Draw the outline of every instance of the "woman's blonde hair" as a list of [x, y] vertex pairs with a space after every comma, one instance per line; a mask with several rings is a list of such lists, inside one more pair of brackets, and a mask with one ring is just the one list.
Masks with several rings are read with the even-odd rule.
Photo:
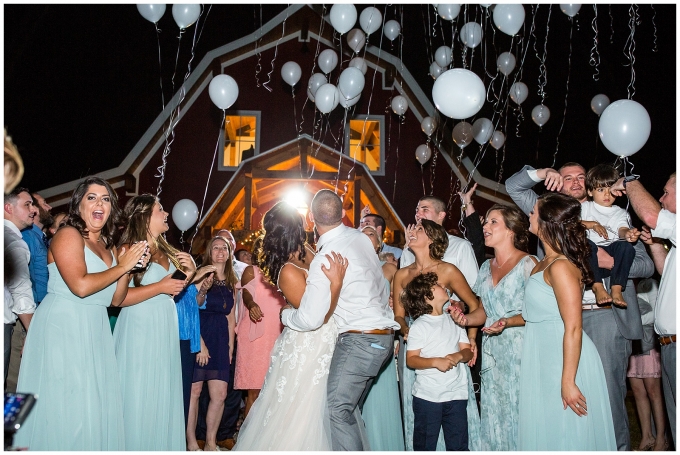
[[[123, 244], [131, 245], [136, 242], [143, 241], [148, 239], [150, 221], [154, 205], [159, 202], [155, 195], [147, 194], [142, 194], [134, 197], [127, 202], [123, 211], [123, 222], [126, 227], [119, 242], [119, 246]], [[183, 269], [176, 256], [179, 251], [170, 245], [162, 234], [151, 241], [154, 242], [148, 246], [153, 250], [159, 250], [166, 254], [170, 262], [179, 270]], [[134, 274], [133, 281], [136, 287], [140, 285], [145, 272]]]

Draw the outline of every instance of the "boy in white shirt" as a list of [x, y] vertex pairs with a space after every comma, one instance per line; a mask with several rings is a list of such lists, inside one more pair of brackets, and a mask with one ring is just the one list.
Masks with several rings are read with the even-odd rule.
[[[591, 251], [589, 263], [594, 276], [592, 288], [598, 305], [610, 303], [623, 308], [628, 307], [621, 293], [625, 288], [631, 266], [635, 257], [635, 251], [632, 245], [640, 237], [640, 232], [635, 228], [631, 228], [629, 215], [625, 210], [617, 206], [613, 205], [616, 197], [610, 193], [610, 188], [619, 178], [619, 172], [609, 164], [600, 164], [590, 169], [586, 175], [585, 185], [590, 200], [582, 203], [582, 223], [586, 228]], [[598, 247], [603, 249], [614, 258], [614, 265], [611, 270], [599, 268], [597, 256]], [[602, 282], [604, 277], [610, 277], [610, 284], [611, 294], [607, 291]]]
[[469, 340], [465, 331], [454, 322], [448, 313], [443, 312], [444, 305], [449, 302], [449, 296], [445, 289], [437, 282], [438, 276], [432, 272], [419, 275], [404, 288], [401, 298], [407, 312], [415, 320], [410, 328], [406, 361], [408, 367], [415, 369], [416, 377], [412, 391], [413, 397], [414, 426], [413, 445], [414, 451], [435, 450], [440, 429], [443, 428], [446, 450], [468, 451], [467, 401], [468, 397], [467, 373], [464, 366], [472, 357]]

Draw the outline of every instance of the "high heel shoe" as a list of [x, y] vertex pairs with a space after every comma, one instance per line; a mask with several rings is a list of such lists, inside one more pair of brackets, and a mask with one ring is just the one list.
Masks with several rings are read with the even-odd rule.
[[652, 441], [646, 445], [637, 449], [633, 449], [633, 451], [651, 451], [653, 448], [655, 444], [655, 441]]

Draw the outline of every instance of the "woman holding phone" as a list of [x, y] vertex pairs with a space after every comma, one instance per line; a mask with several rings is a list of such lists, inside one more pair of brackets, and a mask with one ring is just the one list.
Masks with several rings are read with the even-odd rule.
[[[124, 209], [124, 220], [127, 224], [120, 240], [122, 249], [141, 241], [148, 241], [150, 256], [149, 266], [145, 269], [133, 274], [127, 295], [120, 305], [122, 309], [114, 330], [115, 351], [119, 366], [125, 428], [125, 449], [138, 451], [147, 450], [161, 451], [186, 450], [183, 400], [178, 319], [173, 297], [182, 291], [185, 286], [186, 275], [193, 275], [196, 267], [189, 253], [180, 252], [168, 244], [163, 235], [169, 228], [167, 221], [168, 214], [154, 195], [144, 194], [130, 199]], [[183, 279], [175, 279], [174, 272], [184, 270]]]
[[215, 267], [214, 272], [209, 274], [198, 287], [198, 293], [196, 298], [199, 308], [201, 340], [201, 350], [196, 356], [186, 432], [188, 451], [199, 450], [195, 433], [198, 415], [199, 399], [203, 386], [203, 382], [207, 380], [210, 399], [206, 416], [206, 437], [204, 451], [217, 451], [216, 436], [223, 412], [228, 383], [234, 379], [230, 377], [230, 366], [232, 362], [235, 332], [235, 315], [233, 310], [235, 301], [235, 285], [239, 282], [233, 267], [233, 257], [232, 244], [225, 237], [215, 236], [208, 244], [203, 260], [203, 265]]

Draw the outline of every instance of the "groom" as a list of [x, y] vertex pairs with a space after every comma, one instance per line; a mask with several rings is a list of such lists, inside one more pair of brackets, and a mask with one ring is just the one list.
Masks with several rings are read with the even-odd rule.
[[[330, 367], [327, 389], [328, 404], [331, 424], [332, 447], [334, 451], [357, 451], [366, 449], [361, 442], [364, 431], [360, 411], [371, 384], [383, 365], [388, 361], [393, 353], [394, 330], [400, 328], [393, 318], [393, 313], [388, 304], [388, 292], [378, 257], [368, 236], [342, 223], [343, 212], [341, 199], [330, 190], [321, 190], [315, 196], [311, 205], [311, 219], [320, 235], [317, 245], [317, 251], [328, 254], [334, 251], [349, 261], [334, 316], [339, 333]], [[307, 286], [298, 309], [287, 308], [281, 312], [281, 321], [285, 326], [298, 331], [308, 331], [320, 328], [329, 309], [331, 300], [329, 281], [321, 269], [322, 264], [329, 265], [324, 254], [317, 254], [311, 263], [307, 280]]]

